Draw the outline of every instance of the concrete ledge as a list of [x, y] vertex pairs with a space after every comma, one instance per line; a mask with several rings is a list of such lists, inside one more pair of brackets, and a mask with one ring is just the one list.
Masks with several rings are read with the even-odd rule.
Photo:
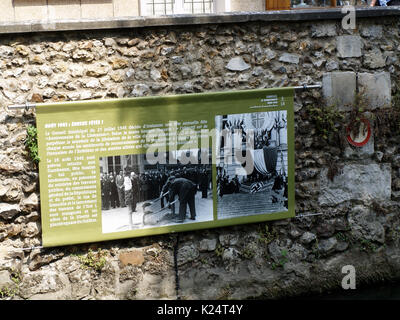
[[[341, 20], [344, 16], [340, 8], [334, 8], [330, 9], [313, 9], [272, 11], [254, 12], [241, 12], [195, 15], [176, 15], [153, 17], [135, 17], [99, 19], [62, 20], [52, 21], [30, 21], [14, 23], [0, 23], [0, 34], [58, 31], [87, 30], [133, 28], [165, 26], [184, 25], [219, 24], [224, 23], [239, 23], [256, 21], [275, 22], [287, 22], [325, 20]], [[400, 16], [400, 6], [393, 6], [391, 7], [376, 7], [372, 8], [366, 7], [356, 9], [356, 18], [393, 16]]]

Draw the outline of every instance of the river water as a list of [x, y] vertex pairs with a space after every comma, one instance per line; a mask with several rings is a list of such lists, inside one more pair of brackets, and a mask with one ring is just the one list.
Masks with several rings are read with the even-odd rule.
[[347, 290], [342, 290], [326, 294], [317, 295], [303, 296], [296, 297], [289, 300], [400, 300], [400, 282], [395, 283], [388, 283], [379, 285], [375, 285], [368, 287], [357, 288], [354, 290], [349, 289]]

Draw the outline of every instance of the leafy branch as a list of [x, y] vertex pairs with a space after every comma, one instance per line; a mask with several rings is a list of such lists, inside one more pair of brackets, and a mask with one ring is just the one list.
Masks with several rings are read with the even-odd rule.
[[25, 144], [28, 149], [30, 157], [32, 160], [36, 165], [39, 163], [40, 159], [38, 152], [37, 132], [37, 128], [33, 125], [29, 125], [27, 128], [27, 138], [25, 142]]

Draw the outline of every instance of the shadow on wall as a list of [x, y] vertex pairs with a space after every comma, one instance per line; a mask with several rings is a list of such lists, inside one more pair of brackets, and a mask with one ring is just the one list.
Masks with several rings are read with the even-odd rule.
[[114, 1], [112, 0], [69, 0], [67, 4], [65, 0], [12, 0], [12, 3], [13, 7], [35, 6], [57, 5], [76, 4], [104, 4], [111, 3]]

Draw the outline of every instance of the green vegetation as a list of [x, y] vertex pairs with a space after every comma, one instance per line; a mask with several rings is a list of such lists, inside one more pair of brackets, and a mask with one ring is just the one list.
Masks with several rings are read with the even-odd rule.
[[340, 173], [342, 169], [342, 165], [337, 163], [337, 162], [331, 159], [327, 160], [328, 169], [327, 176], [331, 181], [334, 181], [335, 176], [339, 174]]
[[331, 140], [333, 134], [337, 134], [344, 118], [343, 112], [338, 111], [336, 105], [327, 106], [322, 108], [317, 106], [308, 105], [307, 110], [309, 118], [316, 126], [317, 134], [321, 135], [323, 139], [327, 141]]
[[217, 257], [222, 257], [223, 253], [224, 253], [224, 249], [221, 244], [218, 244], [215, 250], [215, 253]]
[[19, 286], [21, 282], [21, 275], [20, 271], [13, 269], [10, 270], [11, 280], [14, 282], [15, 286], [14, 288], [14, 286], [8, 287], [10, 286], [0, 287], [0, 299], [11, 298], [15, 296], [19, 291]]
[[349, 244], [353, 244], [354, 242], [354, 240], [352, 236], [347, 234], [348, 233], [342, 232], [338, 232], [335, 236], [337, 240], [349, 243]]
[[258, 233], [259, 235], [259, 241], [260, 241], [267, 245], [273, 241], [273, 240], [277, 239], [278, 235], [277, 231], [275, 229], [271, 228], [272, 229], [271, 231], [268, 225], [269, 224], [265, 224], [264, 228], [261, 228]]
[[27, 128], [27, 138], [25, 142], [25, 144], [28, 149], [30, 157], [32, 160], [36, 165], [39, 163], [40, 159], [38, 153], [37, 131], [37, 130], [36, 126], [30, 125]]
[[394, 242], [398, 242], [400, 239], [400, 227], [394, 227], [389, 229], [386, 235], [386, 240], [389, 241]]
[[393, 133], [400, 133], [400, 85], [396, 83], [397, 91], [392, 100], [392, 108], [390, 113], [384, 108], [380, 108], [370, 113], [364, 112], [369, 109], [371, 104], [365, 97], [363, 92], [355, 92], [353, 104], [348, 105], [350, 112], [339, 111], [335, 104], [323, 107], [310, 105], [307, 106], [306, 111], [308, 115], [308, 119], [315, 124], [316, 129], [316, 133], [320, 135], [325, 141], [332, 141], [334, 139], [341, 144], [340, 131], [346, 135], [345, 129], [350, 123], [353, 134], [358, 134], [363, 118], [369, 118], [374, 121], [374, 134], [384, 137], [393, 135]]
[[365, 239], [359, 239], [359, 243], [362, 251], [369, 253], [376, 252], [377, 248], [377, 247], [371, 240]]
[[312, 252], [314, 255], [315, 259], [319, 259], [321, 256], [321, 255], [319, 251], [319, 243], [318, 238], [317, 238], [313, 246], [312, 247]]
[[11, 272], [11, 280], [18, 286], [21, 282], [22, 277], [20, 271], [12, 269]]
[[374, 124], [374, 131], [375, 137], [382, 139], [390, 138], [400, 133], [400, 82], [396, 83], [395, 82], [396, 92], [392, 97], [392, 107], [389, 113], [387, 108], [380, 108], [376, 110], [373, 116]]
[[282, 250], [281, 252], [281, 256], [278, 262], [273, 262], [271, 266], [272, 270], [274, 270], [278, 267], [279, 267], [283, 268], [284, 266], [288, 261], [287, 257], [288, 251], [286, 250]]
[[217, 298], [217, 300], [228, 300], [232, 294], [233, 292], [233, 291], [228, 283], [225, 287], [221, 288], [221, 291]]
[[1, 288], [0, 289], [0, 299], [10, 298], [14, 297], [17, 292], [17, 289], [13, 288], [5, 287]]
[[89, 249], [87, 254], [85, 255], [78, 256], [78, 258], [84, 268], [89, 268], [93, 269], [98, 272], [100, 272], [105, 266], [106, 265], [106, 261], [105, 257], [107, 253], [106, 252], [106, 251], [101, 250], [97, 252], [95, 252], [90, 249]]
[[254, 258], [255, 254], [255, 253], [254, 249], [251, 248], [247, 246], [247, 247], [244, 248], [241, 253], [241, 256], [246, 259], [250, 259]]
[[353, 245], [360, 248], [362, 252], [363, 251], [369, 253], [376, 252], [377, 248], [378, 248], [376, 244], [374, 244], [372, 240], [361, 238], [358, 239], [351, 235], [344, 232], [340, 232], [335, 235], [335, 236], [337, 240], [346, 242], [350, 245]]
[[354, 101], [352, 108], [350, 112], [348, 124], [351, 124], [351, 130], [354, 136], [358, 135], [362, 121], [362, 119], [367, 117], [365, 113], [365, 110], [367, 110], [370, 104], [364, 97], [363, 93], [361, 92], [355, 94]]

